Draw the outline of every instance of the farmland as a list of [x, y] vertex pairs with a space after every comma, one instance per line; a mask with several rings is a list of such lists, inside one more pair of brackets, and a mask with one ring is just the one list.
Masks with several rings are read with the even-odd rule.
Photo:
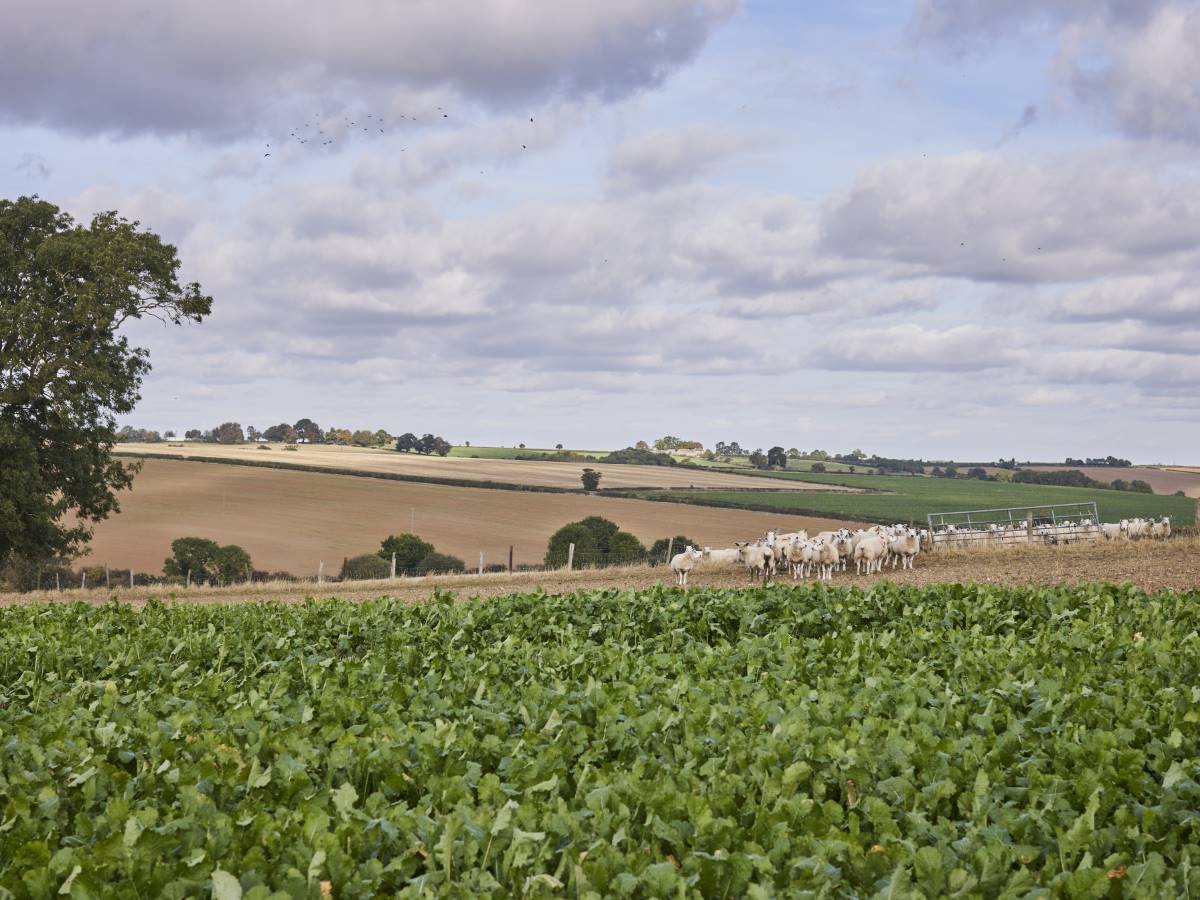
[[1200, 846], [1192, 823], [1200, 796], [1195, 684], [1200, 680], [1200, 595], [1110, 586], [1046, 589], [957, 586], [922, 588], [880, 584], [865, 592], [822, 588], [517, 594], [485, 603], [319, 601], [295, 605], [25, 605], [0, 608], [0, 731], [4, 736], [0, 881], [17, 899], [61, 894], [157, 897], [414, 896], [426, 893], [480, 896], [762, 896], [797, 890], [840, 895], [1107, 895], [1111, 889], [1156, 896], [1200, 891]]
[[[325, 468], [404, 478], [503, 484], [565, 490], [579, 490], [582, 465], [578, 463], [519, 461], [507, 458], [438, 457], [386, 450], [328, 445], [302, 445], [295, 451], [284, 450], [280, 445], [244, 444], [194, 444], [179, 446], [160, 444], [121, 444], [117, 451], [123, 455], [152, 455], [156, 457], [201, 459], [242, 464]], [[602, 473], [601, 488], [668, 487], [758, 488], [763, 484], [748, 475], [706, 471], [697, 469], [600, 463], [591, 466]], [[788, 486], [798, 490], [826, 490], [830, 488], [798, 483]], [[272, 445], [272, 450], [259, 449]]]
[[[334, 572], [343, 558], [375, 549], [386, 535], [413, 529], [440, 549], [475, 564], [482, 550], [488, 563], [506, 562], [511, 544], [517, 564], [541, 562], [550, 534], [565, 523], [593, 514], [605, 516], [646, 542], [682, 533], [716, 546], [779, 526], [780, 515], [698, 508], [574, 494], [496, 490], [415, 483], [281, 469], [148, 459], [130, 491], [121, 495], [122, 512], [98, 524], [87, 563], [159, 572], [175, 538], [191, 534], [245, 547], [259, 569], [284, 570], [300, 575], [316, 573], [320, 559]], [[792, 521], [823, 527], [838, 527], [829, 520], [815, 518]], [[530, 463], [498, 461], [494, 464], [520, 470]]]
[[786, 492], [750, 493], [722, 490], [647, 492], [643, 496], [672, 500], [766, 510], [892, 522], [923, 521], [928, 512], [1096, 501], [1103, 521], [1116, 521], [1126, 517], [1168, 515], [1180, 526], [1194, 523], [1196, 500], [1187, 497], [1161, 496], [1108, 490], [906, 476], [793, 473], [779, 473], [771, 481], [802, 479], [813, 484], [851, 486], [863, 492], [842, 494], [822, 493], [793, 494]]

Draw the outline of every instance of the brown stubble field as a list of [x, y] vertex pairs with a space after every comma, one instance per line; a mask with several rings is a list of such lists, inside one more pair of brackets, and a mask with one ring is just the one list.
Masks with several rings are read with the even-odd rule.
[[1054, 471], [1079, 470], [1089, 477], [1098, 481], [1109, 483], [1119, 478], [1128, 482], [1137, 479], [1146, 481], [1158, 495], [1171, 495], [1182, 489], [1187, 496], [1200, 498], [1200, 469], [1185, 467], [1152, 467], [1148, 466], [1120, 467], [1065, 466], [1035, 466], [1027, 467], [1034, 471]]
[[[762, 478], [697, 469], [596, 463], [592, 462], [574, 463], [430, 456], [386, 450], [328, 445], [300, 445], [296, 451], [284, 450], [281, 445], [257, 445], [188, 444], [182, 447], [171, 447], [165, 444], [120, 444], [116, 451], [121, 454], [146, 453], [209, 458], [348, 469], [374, 473], [390, 473], [412, 476], [499, 482], [544, 487], [581, 489], [580, 474], [585, 465], [602, 472], [601, 488], [661, 487], [733, 488], [764, 489]], [[765, 485], [772, 489], [828, 491], [849, 489], [782, 480]]]
[[[957, 583], [1043, 585], [1129, 581], [1144, 590], [1200, 590], [1200, 537], [1177, 537], [1165, 542], [1113, 543], [1102, 542], [1062, 546], [1022, 545], [919, 555], [913, 571], [889, 570], [867, 578], [850, 572], [837, 574], [832, 585], [867, 587], [879, 581], [918, 585]], [[125, 589], [0, 594], [0, 605], [28, 602], [106, 602], [112, 598], [141, 607], [150, 598], [186, 603], [300, 602], [308, 598], [337, 598], [360, 601], [388, 597], [415, 602], [430, 598], [435, 590], [451, 592], [461, 599], [483, 599], [542, 589], [550, 594], [595, 589], [645, 590], [659, 584], [674, 586], [674, 579], [666, 567], [633, 566], [598, 570], [535, 572], [317, 584], [280, 582], [212, 588], [141, 587]], [[700, 567], [691, 574], [690, 589], [709, 587], [748, 587], [746, 573], [737, 567]], [[779, 578], [777, 583], [792, 584], [789, 578]]]
[[175, 537], [194, 536], [240, 545], [249, 552], [257, 569], [310, 575], [324, 559], [326, 573], [337, 573], [343, 558], [375, 550], [386, 535], [414, 530], [443, 552], [453, 553], [474, 567], [482, 549], [487, 563], [506, 562], [511, 543], [516, 563], [541, 563], [549, 536], [565, 523], [595, 514], [611, 519], [646, 543], [680, 533], [715, 547], [762, 534], [771, 529], [807, 527], [811, 530], [842, 527], [842, 521], [592, 496], [443, 486], [279, 469], [146, 459], [131, 490], [120, 495], [122, 512], [97, 525], [91, 552], [81, 563], [159, 573]]

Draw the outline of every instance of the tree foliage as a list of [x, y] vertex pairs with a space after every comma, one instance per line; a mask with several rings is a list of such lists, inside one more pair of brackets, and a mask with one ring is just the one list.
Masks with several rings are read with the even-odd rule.
[[213, 430], [214, 437], [218, 443], [227, 444], [236, 444], [245, 442], [245, 436], [242, 428], [240, 424], [235, 422], [227, 422], [222, 424]]
[[403, 533], [399, 535], [390, 535], [382, 541], [378, 555], [390, 564], [393, 552], [395, 554], [398, 573], [413, 574], [421, 560], [435, 551], [434, 546], [413, 533]]
[[211, 310], [211, 299], [195, 284], [179, 284], [176, 248], [114, 212], [99, 213], [84, 227], [50, 203], [24, 196], [15, 201], [0, 200], [0, 460], [0, 564], [13, 555], [31, 559], [77, 554], [91, 536], [93, 524], [119, 509], [117, 492], [130, 486], [135, 469], [113, 458], [116, 416], [130, 413], [139, 398], [140, 383], [151, 367], [147, 350], [132, 346], [121, 330], [126, 322], [150, 317], [166, 323], [200, 322]]
[[169, 578], [187, 579], [190, 573], [190, 581], [194, 584], [212, 583], [227, 584], [248, 579], [253, 569], [251, 558], [244, 549], [236, 545], [221, 546], [209, 539], [194, 537], [182, 537], [171, 543], [172, 555], [164, 561], [163, 573]]
[[787, 467], [788, 455], [782, 446], [774, 446], [769, 449], [767, 455], [767, 462], [768, 466], [784, 469]]
[[594, 491], [598, 489], [601, 479], [602, 473], [589, 467], [585, 467], [581, 473], [581, 482], [585, 490], [590, 491]]
[[378, 553], [369, 553], [350, 558], [344, 563], [341, 574], [341, 579], [357, 580], [382, 579], [390, 576], [390, 562], [383, 560]]

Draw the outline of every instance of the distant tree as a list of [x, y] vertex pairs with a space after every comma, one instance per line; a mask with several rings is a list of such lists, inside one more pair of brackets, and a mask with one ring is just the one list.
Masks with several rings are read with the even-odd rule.
[[206, 583], [217, 580], [217, 566], [216, 561], [221, 548], [215, 541], [197, 537], [183, 537], [173, 541], [171, 545], [172, 555], [165, 560], [163, 568], [164, 575], [168, 577], [186, 579], [190, 572], [190, 578], [193, 583]]
[[520, 449], [525, 449], [526, 447], [525, 443], [520, 443], [519, 446]]
[[154, 443], [161, 442], [162, 438], [157, 431], [124, 426], [115, 434], [115, 440], [119, 443], [137, 442], [138, 443]]
[[427, 455], [432, 453], [434, 449], [436, 437], [430, 433], [425, 433], [419, 440], [416, 448], [419, 453]]
[[555, 449], [560, 450], [564, 449], [563, 448], [563, 444], [562, 443], [558, 443], [555, 445]]
[[767, 467], [769, 463], [768, 458], [761, 450], [755, 450], [749, 457], [750, 465], [756, 468], [762, 469]]
[[1144, 480], [1139, 479], [1135, 479], [1130, 482], [1130, 490], [1134, 492], [1149, 494], [1153, 494], [1154, 490], [1150, 484]]
[[547, 568], [561, 568], [567, 564], [570, 544], [574, 544], [576, 548], [576, 560], [589, 562], [602, 557], [603, 553], [599, 547], [596, 537], [592, 530], [580, 521], [563, 526], [550, 537], [544, 563]]
[[269, 427], [262, 432], [262, 436], [268, 440], [274, 442], [294, 442], [297, 437], [295, 430], [288, 423], [282, 423]]
[[582, 484], [585, 490], [589, 491], [593, 491], [597, 490], [602, 476], [602, 473], [589, 467], [582, 470], [581, 479]]
[[643, 450], [650, 450], [649, 446], [647, 442], [643, 440], [638, 440], [635, 445], [634, 445], [636, 449]]
[[1172, 496], [1179, 497], [1187, 497], [1186, 493], [1182, 490], [1177, 490]]
[[[1116, 479], [1111, 482], [1110, 488], [1117, 491], [1126, 491], [1130, 490], [1130, 484], [1123, 479]], [[1043, 475], [1051, 473], [1029, 473], [1032, 474]], [[1018, 477], [1013, 480], [1025, 480], [1022, 478]], [[1018, 476], [1023, 475], [1027, 473], [1018, 473]], [[1064, 473], [1053, 473], [1056, 474], [1066, 474]]]
[[409, 574], [414, 573], [419, 562], [435, 550], [434, 546], [411, 533], [403, 533], [399, 535], [391, 535], [382, 541], [378, 556], [390, 564], [393, 552], [396, 556], [397, 571]]
[[248, 580], [253, 568], [250, 556], [244, 549], [236, 545], [227, 545], [219, 548], [214, 561], [218, 584], [229, 584], [239, 581]]
[[202, 438], [202, 431], [199, 429], [190, 429], [185, 432], [185, 438], [194, 440]]
[[811, 471], [815, 473], [822, 473], [826, 472], [826, 468], [825, 464], [820, 462], [816, 462], [811, 466]]
[[362, 580], [387, 578], [390, 574], [390, 558], [386, 561], [375, 552], [354, 557], [346, 560], [343, 565], [340, 577], [345, 580]]
[[989, 478], [987, 471], [982, 467], [977, 466], [969, 469], [966, 473], [965, 478], [972, 479], [987, 481]]
[[654, 449], [660, 451], [683, 450], [702, 450], [703, 446], [702, 442], [691, 440], [684, 440], [677, 437], [668, 435], [658, 439], [654, 443]]
[[241, 425], [235, 422], [226, 422], [217, 427], [213, 432], [217, 442], [223, 444], [236, 444], [245, 442], [245, 438]]
[[409, 452], [419, 449], [419, 440], [413, 433], [409, 432], [403, 434], [397, 438], [395, 449], [400, 452]]
[[301, 418], [292, 427], [296, 434], [298, 440], [302, 440], [312, 443], [321, 443], [324, 439], [324, 435], [321, 428], [311, 418]]
[[352, 433], [351, 442], [354, 446], [363, 447], [370, 447], [374, 441], [374, 433], [368, 430], [357, 430]]
[[654, 542], [647, 552], [647, 556], [652, 564], [657, 564], [669, 562], [667, 555], [669, 549], [671, 553], [678, 553], [690, 546], [696, 549], [702, 549], [698, 541], [683, 535], [677, 535], [672, 538], [661, 538]]
[[432, 446], [432, 451], [442, 457], [447, 456], [452, 449], [452, 445], [442, 437], [438, 436], [434, 438]]
[[607, 554], [606, 563], [619, 565], [637, 563], [645, 560], [647, 552], [645, 547], [633, 534], [619, 530], [610, 540]]
[[827, 461], [830, 459], [830, 455], [827, 451], [818, 449], [812, 451], [809, 455], [810, 458], [823, 461]]
[[790, 459], [796, 459], [801, 457], [801, 452], [796, 448], [789, 448], [786, 455]]
[[781, 468], [782, 469], [786, 468], [788, 458], [784, 449], [780, 446], [775, 446], [770, 448], [767, 454], [768, 466]]
[[169, 440], [176, 438], [176, 432], [173, 430], [168, 430], [164, 432], [163, 437]]
[[390, 445], [394, 440], [393, 436], [383, 429], [378, 429], [372, 436], [371, 446], [381, 448]]
[[862, 449], [856, 449], [845, 455], [848, 457], [859, 459], [865, 459], [867, 455]]
[[331, 443], [343, 446], [351, 446], [354, 442], [354, 433], [347, 429], [330, 427], [325, 433], [324, 438], [325, 443]]
[[957, 469], [954, 465], [946, 465], [943, 470], [944, 477], [949, 478], [956, 478], [958, 474]]
[[260, 435], [259, 431], [253, 426], [251, 425], [246, 427], [246, 440], [253, 442], [257, 440]]
[[853, 465], [848, 465], [848, 471], [849, 473], [853, 473], [856, 471], [856, 467]]
[[934, 466], [930, 473], [932, 477], [944, 477], [945, 473], [943, 469], [939, 466]]
[[441, 574], [453, 574], [465, 572], [465, 564], [463, 560], [452, 555], [436, 552], [431, 552], [418, 562], [415, 568], [416, 575]]

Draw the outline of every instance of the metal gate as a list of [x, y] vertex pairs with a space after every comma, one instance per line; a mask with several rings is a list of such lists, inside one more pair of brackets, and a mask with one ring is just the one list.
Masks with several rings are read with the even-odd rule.
[[927, 517], [931, 542], [933, 549], [1032, 543], [1054, 544], [1096, 540], [1101, 537], [1100, 521], [1096, 502], [930, 513]]

